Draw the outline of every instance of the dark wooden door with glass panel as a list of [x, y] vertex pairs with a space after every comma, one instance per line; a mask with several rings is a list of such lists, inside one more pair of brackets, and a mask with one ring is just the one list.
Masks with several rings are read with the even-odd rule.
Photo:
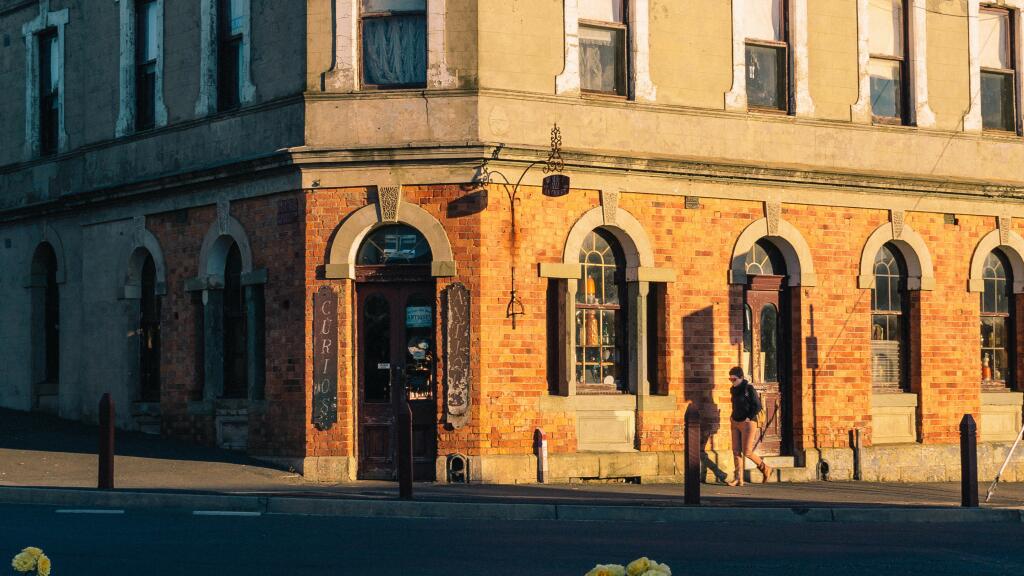
[[787, 322], [785, 262], [775, 247], [762, 240], [755, 245], [747, 259], [748, 283], [745, 294], [744, 344], [745, 368], [749, 379], [761, 396], [763, 411], [760, 417], [760, 440], [758, 451], [763, 455], [782, 455], [790, 451], [789, 360], [787, 341]]
[[397, 472], [397, 413], [402, 410], [407, 399], [413, 415], [414, 478], [418, 481], [432, 481], [435, 475], [436, 431], [435, 368], [436, 364], [434, 286], [432, 282], [412, 283], [390, 283], [361, 283], [357, 291], [359, 411], [359, 477], [365, 479], [395, 479]]

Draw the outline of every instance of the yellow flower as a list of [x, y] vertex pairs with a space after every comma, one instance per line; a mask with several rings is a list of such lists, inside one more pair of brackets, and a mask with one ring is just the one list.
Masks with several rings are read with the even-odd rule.
[[641, 576], [671, 576], [671, 569], [667, 565], [663, 564], [659, 564], [653, 561], [650, 569], [642, 574]]
[[628, 564], [626, 567], [626, 572], [628, 576], [643, 576], [651, 567], [651, 561], [646, 557], [641, 557]]
[[15, 556], [12, 561], [12, 566], [16, 572], [26, 573], [35, 569], [36, 565], [36, 559], [29, 553], [23, 551]]
[[38, 576], [50, 576], [51, 568], [51, 562], [49, 558], [44, 554], [39, 557], [37, 568], [38, 572]]
[[584, 576], [625, 576], [625, 568], [620, 565], [610, 564], [608, 565], [597, 565]]
[[43, 551], [36, 547], [26, 547], [22, 552], [30, 555], [34, 558], [38, 558], [43, 555]]

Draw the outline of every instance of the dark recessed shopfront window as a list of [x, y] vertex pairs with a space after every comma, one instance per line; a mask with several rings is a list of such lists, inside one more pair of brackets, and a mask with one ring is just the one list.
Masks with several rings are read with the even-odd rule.
[[160, 336], [161, 300], [157, 292], [157, 280], [155, 263], [151, 255], [147, 255], [142, 271], [141, 277], [140, 326], [140, 344], [139, 399], [146, 402], [158, 402], [160, 398], [161, 381], [160, 376]]
[[616, 239], [607, 231], [599, 229], [590, 233], [585, 240], [580, 255], [582, 272], [577, 291], [576, 312], [576, 366], [577, 394], [594, 394], [623, 392], [627, 390], [628, 378], [626, 358], [626, 305], [624, 256]]
[[427, 63], [427, 31], [426, 0], [361, 0], [362, 70], [364, 87], [397, 88], [425, 87]]
[[223, 305], [224, 398], [246, 398], [248, 390], [247, 368], [247, 336], [245, 299], [241, 279], [241, 255], [237, 244], [232, 244], [228, 254], [225, 267]]
[[907, 292], [906, 266], [897, 249], [887, 243], [879, 250], [874, 263], [875, 286], [872, 291], [871, 348], [872, 360], [872, 380], [875, 390], [896, 392], [908, 390], [907, 363], [909, 345], [908, 316], [909, 299]]
[[1014, 340], [1012, 280], [1009, 263], [1004, 254], [997, 249], [986, 257], [983, 274], [984, 289], [981, 295], [981, 375], [983, 387], [987, 389], [1002, 390], [1012, 386], [1012, 378], [1014, 362], [1013, 345]]

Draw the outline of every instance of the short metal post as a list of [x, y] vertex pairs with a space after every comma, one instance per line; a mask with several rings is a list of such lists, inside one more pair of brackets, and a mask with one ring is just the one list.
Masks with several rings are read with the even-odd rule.
[[965, 414], [960, 424], [961, 456], [961, 479], [962, 507], [979, 507], [977, 450], [977, 428], [974, 418], [969, 414]]
[[684, 503], [688, 505], [700, 505], [701, 429], [699, 410], [691, 403], [685, 414], [685, 437], [684, 442], [685, 458]]
[[400, 499], [413, 499], [413, 446], [412, 413], [411, 408], [408, 402], [403, 402], [398, 411], [398, 474], [400, 493]]
[[548, 468], [548, 448], [546, 435], [541, 428], [536, 428], [534, 436], [534, 440], [537, 458], [537, 483], [546, 483]]
[[98, 489], [114, 489], [114, 451], [115, 429], [114, 431], [115, 409], [113, 401], [109, 393], [104, 393], [99, 404], [99, 454]]

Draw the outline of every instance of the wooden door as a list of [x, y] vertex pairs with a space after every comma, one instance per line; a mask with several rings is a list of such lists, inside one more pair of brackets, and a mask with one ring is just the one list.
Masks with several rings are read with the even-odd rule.
[[396, 416], [407, 400], [413, 414], [414, 479], [418, 481], [432, 481], [435, 475], [436, 443], [436, 344], [434, 284], [428, 283], [361, 283], [357, 290], [357, 314], [358, 328], [357, 345], [359, 396], [358, 436], [359, 440], [359, 478], [392, 480], [397, 477], [397, 443]]
[[784, 276], [751, 276], [746, 293], [746, 309], [745, 344], [749, 351], [748, 377], [760, 394], [764, 411], [760, 418], [761, 435], [758, 450], [763, 455], [781, 455], [789, 452], [789, 429], [790, 413], [788, 395], [789, 367], [789, 353], [786, 344], [787, 309], [784, 299]]

